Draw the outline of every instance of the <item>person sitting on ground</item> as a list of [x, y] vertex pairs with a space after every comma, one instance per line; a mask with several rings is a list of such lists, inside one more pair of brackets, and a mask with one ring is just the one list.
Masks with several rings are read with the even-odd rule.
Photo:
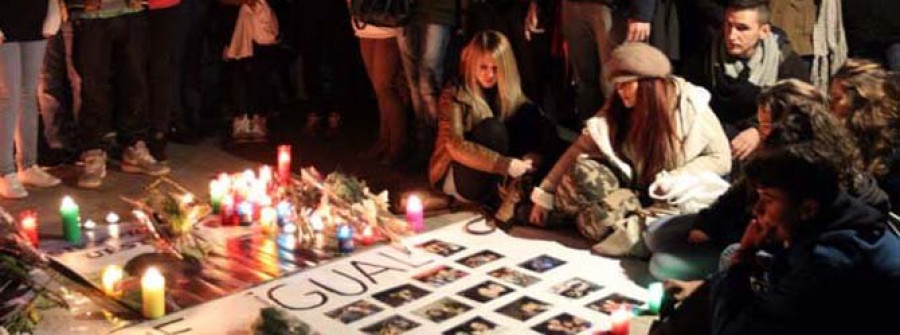
[[[574, 217], [580, 232], [595, 244], [604, 239], [608, 231], [600, 221], [608, 215], [601, 204], [608, 195], [620, 189], [636, 191], [647, 202], [647, 190], [659, 173], [665, 171], [675, 174], [683, 172], [695, 173], [710, 172], [720, 176], [728, 174], [731, 168], [731, 154], [726, 136], [717, 118], [708, 105], [710, 95], [707, 91], [671, 74], [671, 65], [663, 53], [648, 44], [627, 42], [614, 51], [608, 64], [616, 92], [604, 108], [586, 122], [587, 126], [530, 196], [534, 204], [529, 219], [532, 224], [543, 226], [548, 224], [548, 212], [556, 210], [550, 222]], [[636, 200], [627, 202], [635, 206]]]
[[731, 144], [733, 157], [743, 160], [758, 146], [760, 139], [756, 117], [756, 100], [762, 89], [772, 85], [778, 80], [792, 78], [808, 81], [810, 76], [800, 57], [796, 55], [786, 37], [774, 31], [769, 21], [770, 14], [767, 0], [733, 0], [727, 5], [721, 34], [711, 43], [709, 57], [703, 59], [698, 69], [688, 69], [685, 78], [710, 90], [712, 97], [710, 105], [722, 123]]
[[[882, 212], [887, 212], [889, 205], [886, 196], [868, 174], [864, 172], [858, 150], [847, 131], [841, 127], [839, 121], [826, 111], [826, 97], [811, 84], [792, 79], [780, 82], [764, 91], [760, 96], [758, 117], [764, 148], [775, 148], [797, 143], [810, 141], [835, 152], [827, 158], [834, 159], [833, 164], [840, 167], [840, 185], [850, 194]], [[653, 254], [649, 267], [651, 274], [660, 279], [697, 279], [705, 277], [717, 269], [720, 254], [726, 246], [738, 242], [752, 216], [750, 206], [754, 199], [753, 188], [745, 177], [740, 175], [727, 192], [718, 198], [712, 205], [696, 214], [678, 216], [656, 222], [649, 227], [644, 240], [647, 247]]]
[[860, 148], [865, 169], [877, 179], [879, 186], [891, 196], [892, 209], [896, 210], [900, 204], [900, 107], [900, 96], [896, 86], [892, 95], [891, 83], [887, 81], [887, 73], [879, 64], [869, 60], [850, 59], [835, 74], [830, 86], [831, 110], [834, 115], [843, 121], [845, 126], [855, 138]]
[[511, 46], [506, 37], [495, 31], [485, 31], [477, 34], [463, 50], [461, 59], [462, 83], [449, 85], [442, 94], [439, 107], [438, 133], [433, 154], [430, 161], [429, 180], [432, 185], [460, 201], [479, 203], [495, 210], [498, 205], [498, 185], [504, 177], [518, 178], [528, 173], [541, 171], [544, 165], [545, 145], [555, 136], [555, 129], [542, 115], [539, 109], [522, 92], [519, 75]]
[[757, 199], [753, 208], [754, 218], [747, 227], [728, 268], [704, 281], [667, 281], [666, 286], [682, 302], [665, 323], [657, 326], [655, 334], [876, 334], [894, 328], [894, 311], [888, 308], [853, 308], [868, 305], [875, 301], [896, 301], [900, 296], [900, 236], [888, 226], [886, 216], [843, 191], [840, 180], [843, 168], [834, 164], [836, 152], [814, 141], [790, 145], [775, 149], [764, 148], [748, 162], [745, 173], [753, 183]]

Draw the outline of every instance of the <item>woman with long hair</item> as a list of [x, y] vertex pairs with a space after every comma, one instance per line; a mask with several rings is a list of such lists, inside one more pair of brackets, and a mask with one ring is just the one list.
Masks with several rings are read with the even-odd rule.
[[[718, 175], [727, 175], [731, 169], [731, 154], [728, 140], [718, 119], [708, 105], [710, 97], [708, 92], [670, 74], [671, 66], [667, 58], [658, 50], [643, 43], [626, 43], [614, 50], [609, 64], [611, 79], [615, 86], [615, 92], [605, 107], [587, 121], [584, 132], [570, 147], [532, 194], [533, 207], [530, 217], [531, 224], [544, 225], [548, 212], [558, 206], [564, 215], [578, 216], [576, 221], [583, 235], [596, 242], [604, 238], [603, 229], [592, 229], [592, 219], [582, 219], [583, 206], [566, 205], [567, 199], [575, 198], [577, 203], [588, 205], [599, 202], [616, 188], [632, 189], [644, 200], [649, 192], [666, 192], [666, 190], [647, 190], [660, 172], [689, 173], [711, 172]], [[591, 169], [581, 167], [596, 164], [594, 159], [580, 159], [585, 155], [602, 160], [604, 166]], [[574, 180], [575, 188], [560, 183], [565, 178]], [[610, 178], [610, 172], [617, 177]]]
[[897, 95], [892, 95], [889, 91], [891, 86], [888, 80], [888, 75], [881, 65], [870, 60], [850, 59], [834, 75], [830, 86], [831, 104], [831, 112], [840, 119], [858, 143], [864, 168], [876, 178], [879, 184], [891, 197], [893, 206], [900, 206], [900, 104]]
[[506, 37], [495, 31], [485, 31], [476, 34], [469, 44], [464, 48], [460, 62], [461, 80], [444, 90], [439, 105], [438, 130], [434, 153], [431, 158], [428, 178], [432, 184], [458, 200], [480, 203], [492, 208], [497, 205], [497, 185], [505, 175], [516, 179], [527, 173], [539, 170], [546, 152], [544, 148], [551, 138], [552, 126], [541, 114], [539, 110], [523, 93], [512, 47]]

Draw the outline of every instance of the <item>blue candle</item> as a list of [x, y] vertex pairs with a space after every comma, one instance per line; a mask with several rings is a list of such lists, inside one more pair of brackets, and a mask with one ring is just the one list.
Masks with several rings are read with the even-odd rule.
[[283, 226], [292, 221], [292, 210], [291, 205], [288, 201], [283, 201], [276, 204], [276, 208], [278, 220], [278, 225]]
[[338, 230], [337, 234], [338, 242], [339, 252], [343, 254], [347, 254], [352, 253], [354, 249], [353, 234], [352, 228], [348, 225], [342, 225]]

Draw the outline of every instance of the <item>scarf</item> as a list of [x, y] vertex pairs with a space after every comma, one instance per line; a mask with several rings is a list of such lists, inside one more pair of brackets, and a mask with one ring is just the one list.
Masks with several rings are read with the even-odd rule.
[[778, 72], [782, 56], [779, 44], [779, 37], [774, 33], [760, 41], [756, 51], [750, 59], [746, 61], [729, 56], [725, 49], [725, 42], [719, 38], [718, 47], [713, 53], [714, 64], [722, 64], [726, 76], [734, 79], [739, 78], [742, 72], [749, 71], [749, 82], [760, 87], [765, 87], [773, 85], [778, 79]]
[[817, 20], [814, 27], [813, 36], [814, 57], [811, 72], [811, 81], [819, 90], [827, 91], [831, 75], [841, 67], [847, 58], [848, 49], [842, 17], [841, 1], [835, 0], [823, 0], [819, 6]]

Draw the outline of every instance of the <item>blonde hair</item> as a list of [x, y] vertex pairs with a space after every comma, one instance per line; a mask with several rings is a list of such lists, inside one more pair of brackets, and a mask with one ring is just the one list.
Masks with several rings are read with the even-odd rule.
[[463, 50], [460, 64], [465, 90], [470, 93], [476, 106], [476, 110], [490, 110], [488, 103], [484, 100], [481, 87], [477, 79], [479, 61], [482, 57], [491, 56], [497, 65], [497, 83], [500, 113], [500, 119], [505, 120], [514, 114], [521, 105], [528, 102], [522, 90], [517, 65], [511, 44], [503, 34], [492, 30], [478, 32]]

